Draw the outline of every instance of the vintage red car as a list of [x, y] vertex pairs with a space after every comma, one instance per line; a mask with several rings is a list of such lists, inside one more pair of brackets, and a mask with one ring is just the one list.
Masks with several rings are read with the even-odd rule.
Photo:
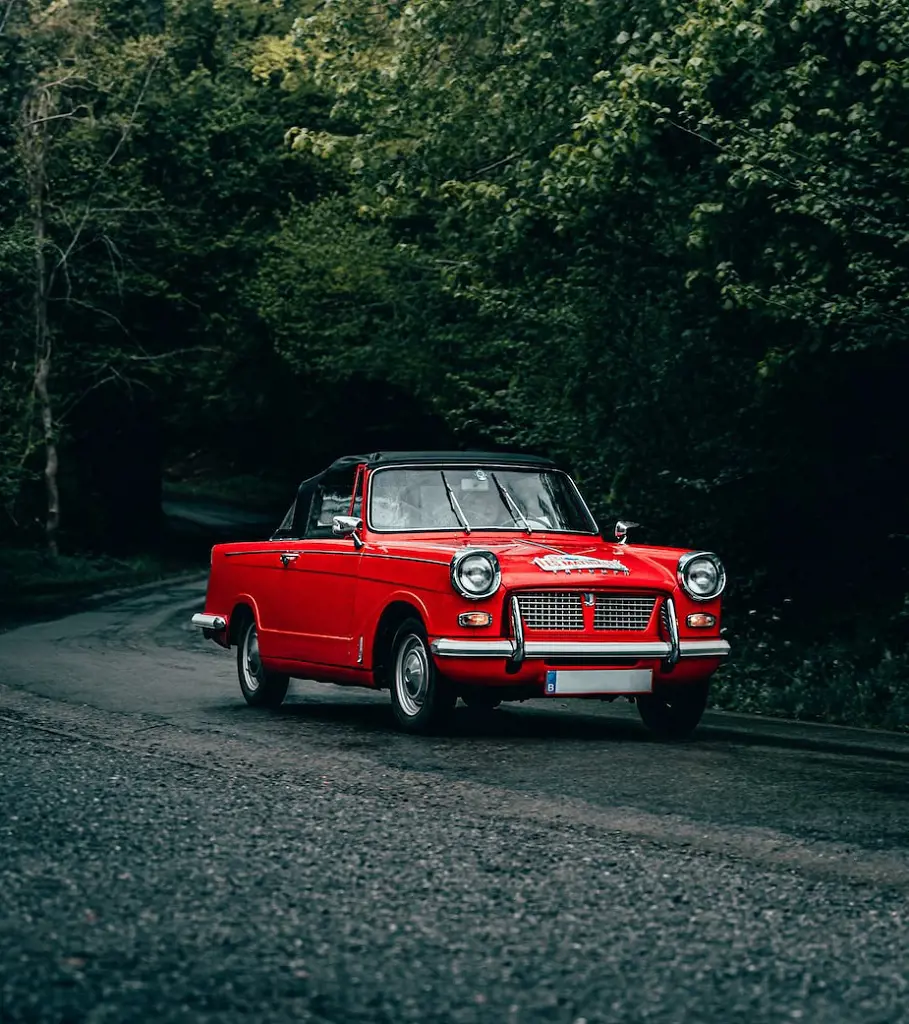
[[664, 738], [682, 738], [695, 728], [706, 705], [710, 678], [730, 648], [720, 634], [720, 597], [725, 585], [724, 567], [714, 553], [627, 543], [630, 524], [618, 522], [614, 539], [604, 539], [572, 479], [547, 459], [522, 455], [469, 452], [383, 452], [342, 458], [300, 486], [295, 501], [278, 529], [268, 541], [221, 544], [214, 546], [205, 609], [191, 621], [225, 649], [236, 645], [240, 688], [250, 705], [278, 706], [284, 699], [291, 677], [389, 690], [396, 720], [406, 730], [423, 733], [441, 725], [459, 697], [469, 706], [492, 708], [502, 701], [550, 697], [633, 699], [646, 726]]

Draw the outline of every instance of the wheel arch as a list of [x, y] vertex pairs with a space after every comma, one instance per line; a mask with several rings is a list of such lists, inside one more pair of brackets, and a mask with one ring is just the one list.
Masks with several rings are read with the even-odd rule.
[[239, 639], [239, 630], [243, 623], [251, 618], [258, 628], [259, 620], [258, 609], [255, 601], [247, 594], [238, 595], [233, 604], [228, 621], [227, 636], [229, 646], [235, 646]]
[[402, 623], [411, 617], [419, 620], [425, 627], [427, 622], [426, 612], [421, 603], [409, 595], [396, 595], [394, 599], [384, 608], [376, 626], [371, 645], [371, 663], [376, 689], [388, 689], [391, 684], [390, 676], [392, 645], [395, 634]]

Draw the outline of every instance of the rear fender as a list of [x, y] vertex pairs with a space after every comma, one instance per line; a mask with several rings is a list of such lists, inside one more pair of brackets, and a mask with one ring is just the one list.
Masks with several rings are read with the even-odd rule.
[[235, 633], [234, 625], [238, 609], [243, 605], [248, 606], [253, 615], [259, 635], [260, 650], [263, 646], [263, 640], [267, 640], [267, 634], [264, 638], [260, 627], [260, 618], [258, 606], [254, 598], [247, 593], [241, 593], [235, 597], [232, 603], [230, 612], [227, 616], [226, 635], [228, 639], [228, 646], [237, 644], [238, 638]]

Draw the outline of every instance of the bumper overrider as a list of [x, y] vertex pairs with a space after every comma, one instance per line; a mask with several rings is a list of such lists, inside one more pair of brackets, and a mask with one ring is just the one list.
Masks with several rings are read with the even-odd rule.
[[519, 604], [516, 595], [510, 598], [511, 637], [490, 639], [456, 638], [438, 638], [431, 642], [431, 650], [436, 656], [459, 658], [505, 658], [517, 665], [528, 659], [591, 657], [639, 659], [659, 659], [671, 666], [683, 658], [714, 658], [727, 656], [730, 651], [730, 644], [724, 639], [680, 639], [674, 603], [670, 597], [665, 599], [669, 635], [669, 640], [616, 641], [583, 640], [573, 641], [526, 640]]

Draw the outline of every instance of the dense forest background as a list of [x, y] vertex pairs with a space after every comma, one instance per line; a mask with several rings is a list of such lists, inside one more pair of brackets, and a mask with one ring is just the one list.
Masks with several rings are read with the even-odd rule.
[[900, 0], [188, 0], [0, 0], [0, 539], [7, 549], [124, 556], [153, 548], [160, 538], [162, 488], [207, 484], [239, 501], [267, 498], [340, 453], [385, 447], [498, 446], [549, 453], [574, 472], [604, 525], [623, 515], [644, 523], [637, 540], [719, 550], [730, 570], [727, 623], [737, 654], [715, 689], [720, 704], [847, 721], [909, 726], [907, 422], [909, 367], [909, 7]]

